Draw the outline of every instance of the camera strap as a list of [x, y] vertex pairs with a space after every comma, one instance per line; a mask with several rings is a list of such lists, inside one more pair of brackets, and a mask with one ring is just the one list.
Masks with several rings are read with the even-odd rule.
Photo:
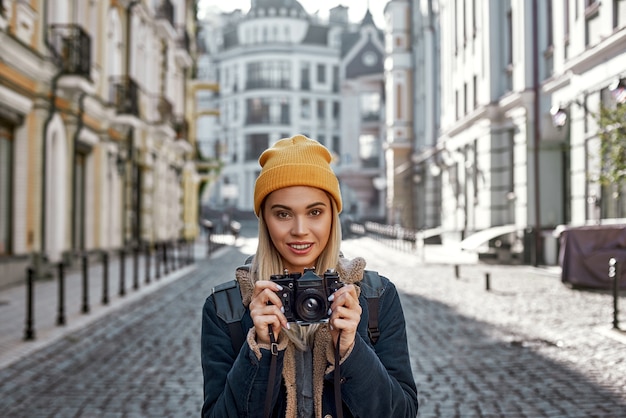
[[271, 415], [273, 395], [273, 390], [275, 381], [277, 364], [278, 348], [273, 331], [273, 327], [270, 323], [268, 326], [268, 331], [270, 339], [270, 349], [271, 353], [270, 368], [267, 387], [266, 394], [265, 406], [264, 411], [264, 417], [269, 418]]
[[342, 331], [340, 329], [339, 332], [336, 346], [335, 347], [334, 363], [335, 367], [334, 374], [334, 393], [336, 409], [336, 414], [337, 418], [343, 418], [343, 410], [341, 392], [341, 384], [340, 361], [340, 343], [341, 335]]

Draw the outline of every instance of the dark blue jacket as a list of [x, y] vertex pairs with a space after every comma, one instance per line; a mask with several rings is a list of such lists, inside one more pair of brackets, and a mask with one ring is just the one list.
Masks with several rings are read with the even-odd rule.
[[[418, 408], [417, 391], [412, 372], [407, 343], [405, 319], [396, 288], [388, 279], [381, 277], [384, 289], [379, 300], [379, 317], [380, 339], [373, 346], [368, 336], [368, 306], [363, 295], [359, 297], [362, 312], [354, 347], [340, 367], [342, 386], [343, 417], [416, 417]], [[271, 355], [268, 350], [261, 349], [262, 355], [260, 361], [245, 341], [238, 354], [234, 352], [227, 324], [217, 317], [214, 298], [210, 296], [206, 300], [203, 308], [201, 346], [201, 358], [204, 377], [204, 402], [201, 417], [263, 417]], [[285, 417], [286, 389], [281, 380], [284, 351], [279, 351], [275, 381], [273, 417]], [[333, 378], [334, 371], [325, 376], [322, 400], [323, 416], [336, 417]], [[247, 309], [241, 322], [245, 331], [254, 326]]]

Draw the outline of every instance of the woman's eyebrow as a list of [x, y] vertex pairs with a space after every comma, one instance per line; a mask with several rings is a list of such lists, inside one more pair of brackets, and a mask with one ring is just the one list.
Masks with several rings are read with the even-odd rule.
[[[271, 209], [282, 209], [291, 210], [292, 208], [288, 206], [281, 204], [275, 204], [271, 206]], [[319, 201], [320, 202], [315, 202], [310, 204], [305, 207], [308, 209], [318, 206], [327, 206], [325, 202]]]
[[307, 206], [307, 209], [317, 206], [326, 206], [326, 203], [319, 201], [321, 202], [318, 202], [312, 203]]

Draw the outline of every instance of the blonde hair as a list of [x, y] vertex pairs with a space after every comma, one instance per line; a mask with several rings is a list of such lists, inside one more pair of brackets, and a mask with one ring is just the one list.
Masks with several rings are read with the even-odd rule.
[[[258, 219], [259, 239], [256, 253], [252, 260], [251, 271], [253, 280], [269, 280], [271, 275], [283, 273], [284, 267], [281, 256], [272, 241], [263, 215], [264, 202], [260, 207]], [[316, 274], [322, 274], [329, 268], [336, 269], [339, 258], [342, 236], [338, 210], [335, 200], [326, 192], [331, 203], [332, 211], [332, 220], [327, 244], [316, 261], [315, 270]], [[319, 326], [318, 324], [303, 326], [292, 324], [290, 330], [282, 330], [299, 349], [303, 350], [312, 343], [312, 338]]]

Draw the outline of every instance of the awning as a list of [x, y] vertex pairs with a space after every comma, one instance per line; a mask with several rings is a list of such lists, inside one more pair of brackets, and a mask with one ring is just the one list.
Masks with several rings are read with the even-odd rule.
[[462, 240], [460, 244], [461, 249], [469, 251], [477, 251], [479, 247], [483, 246], [486, 243], [491, 240], [499, 237], [503, 235], [515, 232], [520, 229], [515, 225], [511, 224], [509, 225], [496, 226], [479, 231]]

